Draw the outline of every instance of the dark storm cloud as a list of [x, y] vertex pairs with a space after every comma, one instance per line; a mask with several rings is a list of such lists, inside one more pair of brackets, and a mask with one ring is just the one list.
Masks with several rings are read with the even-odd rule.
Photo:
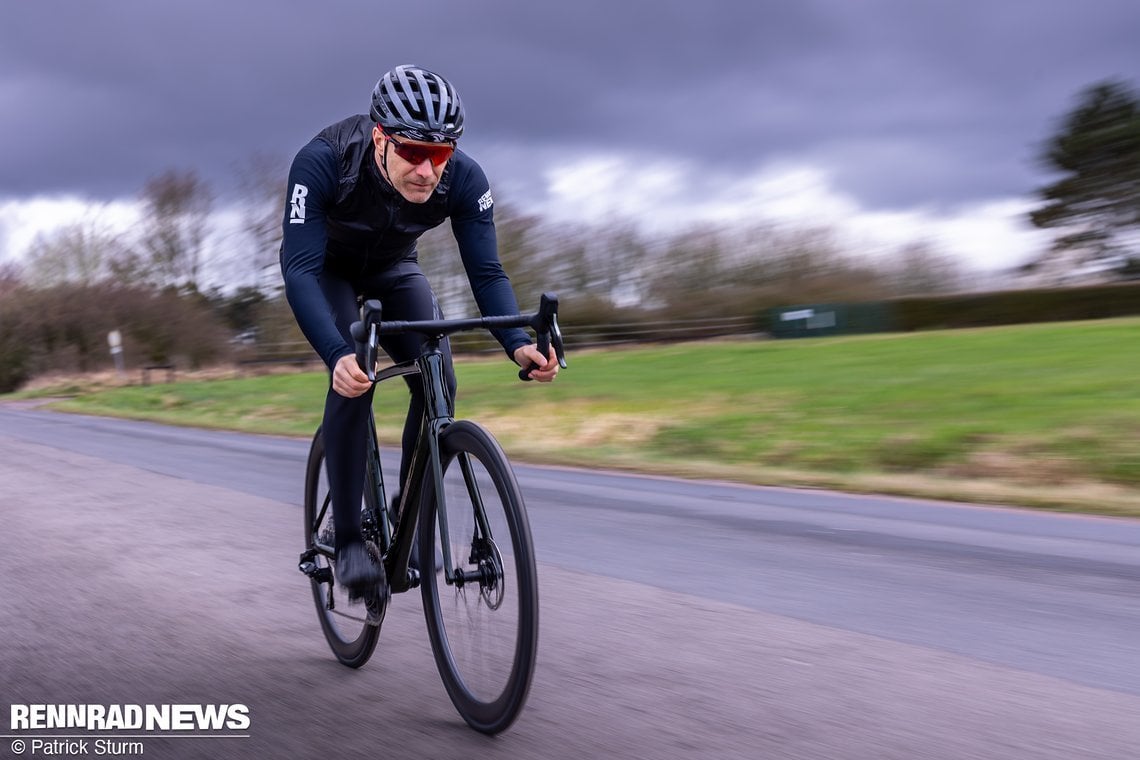
[[1137, 78], [1140, 5], [1132, 0], [964, 0], [954, 3], [901, 0], [815, 0], [796, 2], [622, 2], [594, 0], [554, 4], [436, 2], [431, 5], [336, 1], [324, 3], [106, 0], [96, 3], [37, 0], [10, 8], [0, 34], [0, 197], [74, 191], [99, 198], [135, 194], [148, 177], [168, 168], [193, 168], [223, 187], [252, 152], [289, 156], [327, 122], [366, 109], [368, 93], [382, 70], [409, 60], [439, 70], [457, 83], [469, 111], [468, 149], [518, 150], [519, 161], [497, 165], [494, 172], [540, 175], [542, 168], [524, 162], [527, 155], [587, 155], [598, 148], [629, 151], [640, 160], [691, 159], [713, 171], [751, 171], [771, 161], [808, 162], [831, 169], [838, 184], [870, 207], [940, 204], [1029, 193], [1041, 178], [1033, 163], [1036, 148], [1080, 88], [1105, 77]]

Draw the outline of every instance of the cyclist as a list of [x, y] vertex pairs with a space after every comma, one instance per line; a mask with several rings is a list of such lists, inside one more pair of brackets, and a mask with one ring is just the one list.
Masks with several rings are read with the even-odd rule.
[[[366, 435], [373, 388], [356, 359], [348, 326], [359, 318], [358, 298], [380, 299], [387, 320], [422, 320], [442, 317], [433, 291], [418, 263], [416, 241], [423, 233], [449, 219], [478, 308], [485, 317], [519, 313], [514, 292], [499, 260], [488, 179], [478, 164], [455, 146], [464, 129], [464, 109], [454, 86], [440, 75], [415, 65], [401, 65], [381, 76], [372, 93], [370, 116], [356, 115], [329, 125], [297, 153], [288, 176], [281, 260], [286, 295], [301, 330], [331, 371], [322, 426], [333, 511], [337, 578], [355, 601], [382, 580], [382, 571], [364, 547], [360, 525], [360, 506], [364, 487]], [[537, 381], [552, 382], [559, 369], [553, 350], [544, 358], [522, 329], [492, 331], [508, 355]], [[425, 401], [418, 381], [408, 383], [412, 396], [404, 430], [400, 482], [405, 480]], [[422, 351], [423, 336], [407, 334], [381, 338], [381, 346], [394, 362], [414, 359]], [[453, 401], [456, 384], [449, 346], [444, 343], [448, 390]]]

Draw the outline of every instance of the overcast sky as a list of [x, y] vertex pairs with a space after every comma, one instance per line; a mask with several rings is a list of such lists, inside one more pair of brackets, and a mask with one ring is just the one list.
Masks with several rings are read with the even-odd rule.
[[1140, 3], [1135, 0], [815, 0], [487, 2], [388, 3], [375, 0], [193, 0], [33, 0], [8, 3], [0, 30], [0, 203], [63, 195], [93, 200], [130, 199], [148, 178], [167, 169], [195, 169], [221, 192], [235, 184], [235, 170], [255, 151], [287, 158], [326, 124], [367, 109], [371, 88], [382, 72], [405, 61], [435, 69], [454, 81], [468, 110], [463, 147], [484, 164], [499, 199], [586, 221], [610, 212], [673, 219], [685, 208], [716, 218], [718, 208], [772, 215], [845, 217], [932, 225], [1005, 220], [1010, 226], [1046, 176], [1034, 160], [1038, 148], [1084, 86], [1112, 77], [1135, 83], [1140, 69]]

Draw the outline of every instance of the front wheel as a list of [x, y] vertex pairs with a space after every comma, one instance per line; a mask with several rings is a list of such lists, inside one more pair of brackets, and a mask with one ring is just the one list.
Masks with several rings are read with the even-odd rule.
[[501, 732], [513, 722], [526, 701], [534, 669], [538, 632], [538, 584], [530, 530], [522, 496], [507, 458], [493, 437], [477, 424], [461, 420], [446, 427], [440, 436], [440, 455], [443, 474], [443, 498], [437, 498], [434, 479], [430, 471], [425, 476], [419, 540], [419, 557], [434, 557], [437, 544], [444, 556], [441, 569], [423, 568], [422, 595], [431, 645], [443, 683], [458, 712], [473, 729], [490, 734]]

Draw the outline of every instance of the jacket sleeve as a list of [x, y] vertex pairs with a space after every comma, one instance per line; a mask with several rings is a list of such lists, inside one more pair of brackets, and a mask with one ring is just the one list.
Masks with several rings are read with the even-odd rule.
[[286, 297], [303, 333], [330, 369], [340, 357], [353, 351], [336, 327], [331, 308], [319, 285], [327, 240], [326, 211], [334, 203], [338, 179], [335, 156], [331, 147], [322, 140], [313, 140], [298, 153], [290, 170], [285, 202], [281, 264]]
[[[482, 169], [468, 158], [458, 169], [455, 183], [451, 219], [452, 228], [476, 303], [483, 316], [511, 315], [520, 313], [515, 294], [498, 256], [497, 240], [493, 217], [493, 203], [488, 181]], [[516, 349], [533, 342], [522, 328], [491, 331], [511, 359]]]

